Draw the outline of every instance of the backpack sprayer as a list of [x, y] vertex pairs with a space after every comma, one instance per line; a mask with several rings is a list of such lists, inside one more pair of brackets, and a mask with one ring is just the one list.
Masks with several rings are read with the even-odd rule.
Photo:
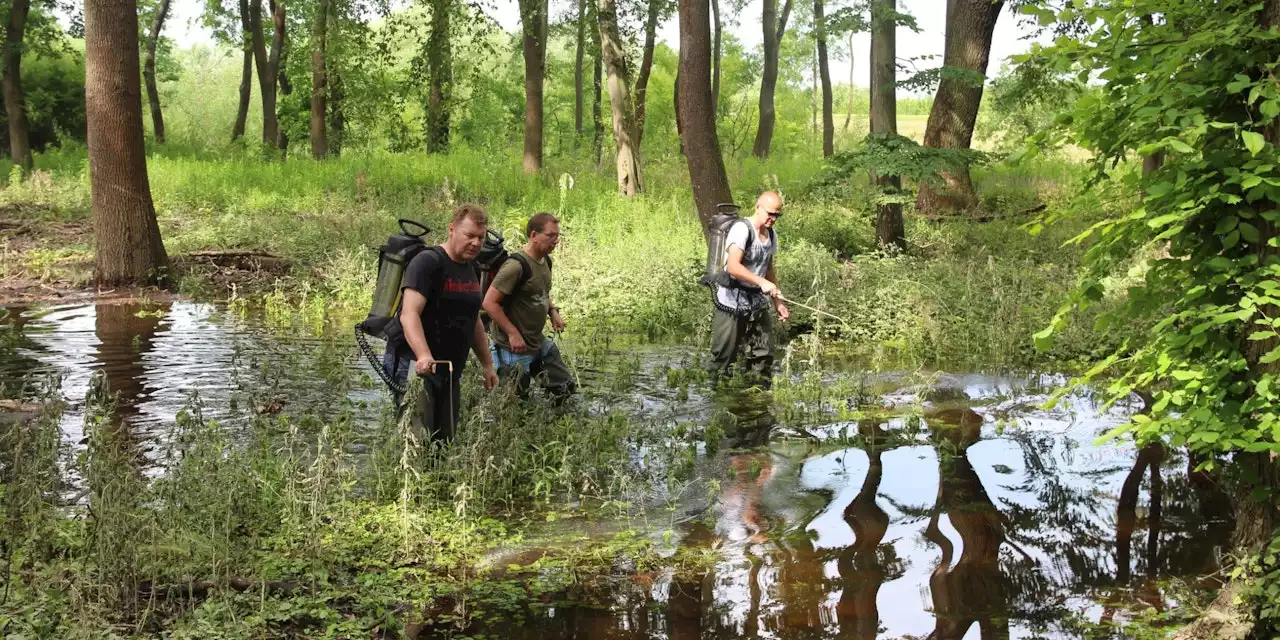
[[422, 223], [406, 219], [398, 219], [402, 234], [390, 236], [385, 244], [378, 248], [379, 255], [378, 270], [370, 311], [366, 319], [355, 325], [354, 333], [357, 344], [377, 374], [392, 391], [402, 395], [405, 390], [402, 385], [397, 384], [386, 371], [368, 343], [367, 336], [386, 340], [385, 330], [399, 308], [401, 300], [401, 284], [408, 265], [419, 253], [427, 248], [424, 238], [431, 230]]

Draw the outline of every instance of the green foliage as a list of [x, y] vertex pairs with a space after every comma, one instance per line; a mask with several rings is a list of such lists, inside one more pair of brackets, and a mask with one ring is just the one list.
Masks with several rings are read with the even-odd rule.
[[998, 150], [1011, 151], [1022, 146], [1027, 138], [1052, 126], [1063, 105], [1073, 104], [1085, 90], [1085, 86], [1072, 75], [1051, 71], [1043, 60], [1032, 58], [1002, 70], [1001, 74], [989, 82], [985, 91], [977, 129], [978, 139], [991, 141]]
[[[1277, 150], [1268, 135], [1280, 122], [1280, 90], [1273, 80], [1280, 48], [1280, 32], [1260, 25], [1262, 3], [1241, 0], [1228, 2], [1095, 0], [1074, 3], [1056, 16], [1063, 21], [1079, 19], [1102, 28], [1034, 52], [1051, 73], [1074, 73], [1079, 83], [1096, 76], [1102, 83], [1097, 92], [1085, 93], [1061, 119], [1056, 133], [1037, 136], [1038, 145], [1067, 140], [1093, 153], [1091, 183], [1127, 207], [1116, 209], [1074, 240], [1087, 246], [1083, 274], [1072, 297], [1036, 341], [1045, 345], [1065, 326], [1070, 312], [1092, 308], [1123, 291], [1123, 303], [1097, 318], [1101, 332], [1138, 322], [1151, 324], [1141, 340], [1127, 341], [1080, 379], [1081, 384], [1110, 375], [1109, 397], [1115, 401], [1139, 390], [1153, 394], [1152, 407], [1109, 435], [1131, 432], [1142, 441], [1161, 439], [1203, 454], [1211, 467], [1219, 456], [1233, 456], [1236, 462], [1225, 467], [1238, 489], [1274, 504], [1273, 487], [1237, 472], [1249, 468], [1242, 456], [1280, 453], [1275, 361], [1280, 359], [1274, 311], [1279, 305], [1276, 225], [1280, 198]], [[1164, 163], [1155, 171], [1139, 172], [1128, 160], [1161, 153]]]
[[[60, 46], [39, 49], [33, 54], [28, 54], [22, 61], [21, 76], [28, 121], [29, 142], [33, 151], [42, 151], [66, 142], [84, 142], [86, 138], [84, 83], [85, 68], [82, 52]], [[7, 116], [0, 111], [0, 146], [8, 147], [8, 133]]]

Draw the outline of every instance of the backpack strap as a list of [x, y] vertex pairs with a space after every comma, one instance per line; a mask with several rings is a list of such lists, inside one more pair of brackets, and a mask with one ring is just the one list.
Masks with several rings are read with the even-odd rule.
[[503, 306], [509, 305], [516, 295], [522, 290], [525, 285], [532, 277], [532, 267], [527, 257], [520, 253], [510, 253], [508, 259], [514, 259], [520, 264], [521, 274], [515, 286], [512, 290], [510, 295], [503, 296]]

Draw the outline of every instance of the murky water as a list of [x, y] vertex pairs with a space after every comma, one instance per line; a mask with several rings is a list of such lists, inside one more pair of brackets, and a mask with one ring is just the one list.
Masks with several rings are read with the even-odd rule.
[[[674, 545], [719, 548], [722, 559], [703, 575], [629, 574], [562, 596], [568, 601], [540, 609], [519, 625], [478, 629], [501, 637], [622, 638], [1079, 638], [1078, 621], [1121, 619], [1142, 608], [1169, 609], [1179, 603], [1163, 578], [1194, 578], [1216, 570], [1216, 554], [1231, 533], [1220, 496], [1188, 472], [1184, 453], [1092, 442], [1123, 419], [1130, 408], [1103, 409], [1088, 395], [1074, 395], [1051, 411], [1039, 408], [1057, 377], [942, 374], [933, 383], [922, 421], [906, 417], [902, 409], [922, 392], [894, 375], [876, 376], [873, 403], [886, 407], [879, 417], [852, 423], [805, 425], [805, 438], [773, 439], [769, 426], [728, 436], [732, 444], [756, 444], [717, 461], [726, 474], [716, 506], [682, 512]], [[157, 304], [113, 304], [0, 310], [0, 398], [32, 399], [34, 391], [22, 385], [44, 374], [59, 374], [68, 407], [62, 428], [71, 441], [81, 436], [81, 404], [91, 371], [101, 368], [120, 397], [120, 411], [145, 441], [157, 441], [194, 391], [203, 397], [206, 415], [234, 423], [237, 405], [265, 414], [301, 408], [319, 414], [353, 409], [372, 424], [388, 402], [345, 333], [318, 339], [275, 330], [209, 305], [175, 301]], [[709, 399], [681, 397], [663, 384], [659, 368], [682, 357], [680, 349], [658, 347], [619, 355], [637, 360], [635, 410], [697, 420], [711, 410]]]

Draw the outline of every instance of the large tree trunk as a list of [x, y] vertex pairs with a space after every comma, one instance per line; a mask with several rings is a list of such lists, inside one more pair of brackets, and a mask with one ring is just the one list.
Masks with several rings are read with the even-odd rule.
[[[292, 86], [285, 70], [285, 57], [288, 52], [286, 45], [286, 27], [285, 0], [269, 0], [269, 6], [272, 16], [273, 34], [268, 63], [270, 67], [271, 74], [276, 80], [280, 94], [287, 96], [292, 94]], [[277, 132], [275, 147], [281, 150], [283, 156], [288, 147], [288, 136], [286, 131], [279, 126], [279, 102], [277, 99], [275, 109], [273, 114], [276, 122]]]
[[147, 51], [144, 66], [144, 77], [155, 138], [158, 143], [165, 143], [165, 129], [158, 92], [156, 76], [156, 51], [160, 35], [170, 7], [170, 0], [161, 0], [154, 19], [147, 42]]
[[241, 82], [239, 90], [239, 100], [236, 119], [234, 124], [231, 138], [233, 142], [242, 137], [245, 131], [250, 103], [253, 72], [253, 59], [254, 51], [249, 3], [248, 0], [239, 0], [239, 11], [242, 28], [242, 41], [243, 57]]
[[791, 0], [786, 0], [780, 15], [777, 11], [777, 0], [763, 0], [762, 19], [764, 60], [759, 102], [759, 122], [752, 152], [755, 157], [764, 158], [769, 155], [776, 119], [774, 102], [778, 73], [780, 43], [784, 34], [791, 7]]
[[848, 110], [842, 128], [842, 132], [847, 133], [850, 124], [852, 113], [854, 112], [856, 95], [855, 90], [855, 76], [854, 72], [855, 68], [855, 56], [853, 47], [854, 35], [852, 31], [848, 34], [849, 60], [849, 93]]
[[[943, 67], [979, 74], [985, 78], [995, 26], [1003, 5], [1003, 0], [948, 0]], [[924, 138], [924, 147], [969, 150], [983, 92], [983, 84], [955, 74], [943, 74], [929, 118]], [[976, 206], [977, 200], [967, 166], [959, 166], [942, 174], [946, 187], [938, 188], [921, 185], [917, 201], [917, 209], [922, 212], [963, 210]]]
[[651, 72], [653, 61], [657, 25], [663, 0], [649, 0], [647, 18], [645, 26], [645, 37], [642, 55], [642, 59], [635, 85], [635, 148], [640, 149], [643, 136], [645, 123], [647, 85]]
[[326, 121], [328, 84], [325, 60], [329, 5], [329, 0], [320, 0], [317, 4], [317, 11], [313, 25], [311, 58], [312, 80], [310, 131], [312, 154], [315, 159], [325, 158], [328, 152], [327, 125]]
[[584, 58], [586, 38], [586, 8], [588, 0], [577, 0], [577, 10], [575, 52], [574, 83], [575, 89], [575, 150], [579, 145], [583, 134], [584, 116]]
[[140, 75], [138, 61], [139, 48], [136, 0], [88, 0], [84, 6], [85, 31], [87, 148], [90, 164], [91, 195], [95, 245], [96, 278], [100, 284], [108, 286], [162, 282], [165, 278], [168, 262], [161, 238], [149, 189], [143, 135]]
[[3, 53], [3, 69], [2, 73], [3, 97], [6, 109], [11, 158], [14, 165], [22, 167], [25, 172], [30, 172], [33, 166], [33, 158], [29, 143], [29, 131], [24, 94], [21, 87], [20, 71], [22, 50], [24, 46], [25, 26], [30, 6], [30, 0], [12, 0], [10, 15], [6, 28], [6, 37]]
[[717, 115], [719, 106], [721, 71], [721, 60], [722, 24], [719, 9], [719, 0], [711, 0], [711, 8], [713, 20], [712, 81], [712, 97]]
[[[893, 18], [894, 10], [893, 0], [872, 0], [871, 7], [872, 36], [870, 62], [871, 73], [870, 90], [870, 134], [896, 134], [896, 99], [895, 76], [896, 54], [896, 22]], [[893, 247], [899, 250], [905, 249], [905, 230], [900, 204], [880, 204], [877, 209], [876, 230], [877, 243], [881, 248]], [[895, 175], [873, 176], [874, 181], [883, 190], [896, 193], [901, 186], [899, 177]]]
[[602, 89], [601, 80], [603, 69], [602, 51], [600, 45], [598, 28], [592, 30], [595, 42], [593, 64], [593, 108], [592, 112], [593, 124], [593, 144], [594, 162], [596, 169], [600, 169], [602, 158], [604, 130], [601, 115]]
[[278, 125], [276, 113], [276, 85], [277, 79], [268, 58], [262, 20], [262, 0], [249, 0], [250, 16], [250, 29], [254, 57], [261, 94], [263, 121], [262, 139], [265, 144], [273, 147], [277, 144]]
[[834, 152], [834, 130], [832, 86], [829, 65], [824, 10], [824, 0], [814, 0], [815, 37], [817, 46], [818, 67], [821, 85], [822, 119], [822, 147], [824, 157], [830, 157]]
[[519, 0], [523, 29], [523, 52], [525, 71], [525, 110], [523, 164], [525, 173], [536, 173], [541, 170], [543, 158], [543, 96], [548, 27], [547, 26], [548, 15], [547, 0]]
[[636, 144], [637, 139], [635, 117], [632, 108], [623, 42], [619, 33], [615, 0], [598, 0], [598, 19], [602, 55], [607, 71], [607, 83], [612, 115], [613, 131], [617, 149], [617, 175], [619, 191], [623, 196], [633, 196], [642, 190], [639, 149]]
[[341, 74], [334, 73], [331, 77], [331, 93], [328, 106], [329, 110], [330, 129], [329, 140], [329, 150], [332, 155], [337, 156], [341, 154], [345, 129], [345, 115], [343, 108], [345, 96]]
[[717, 134], [715, 104], [712, 96], [710, 80], [711, 66], [708, 0], [679, 0], [679, 68], [677, 81], [679, 100], [678, 109], [679, 119], [682, 123], [682, 140], [685, 151], [695, 205], [705, 233], [708, 225], [717, 212], [717, 204], [731, 201], [732, 197]]
[[450, 107], [452, 82], [452, 57], [450, 37], [450, 20], [451, 0], [432, 0], [432, 15], [431, 30], [428, 45], [428, 65], [431, 78], [428, 105], [428, 131], [427, 150], [431, 153], [447, 153], [450, 139]]

